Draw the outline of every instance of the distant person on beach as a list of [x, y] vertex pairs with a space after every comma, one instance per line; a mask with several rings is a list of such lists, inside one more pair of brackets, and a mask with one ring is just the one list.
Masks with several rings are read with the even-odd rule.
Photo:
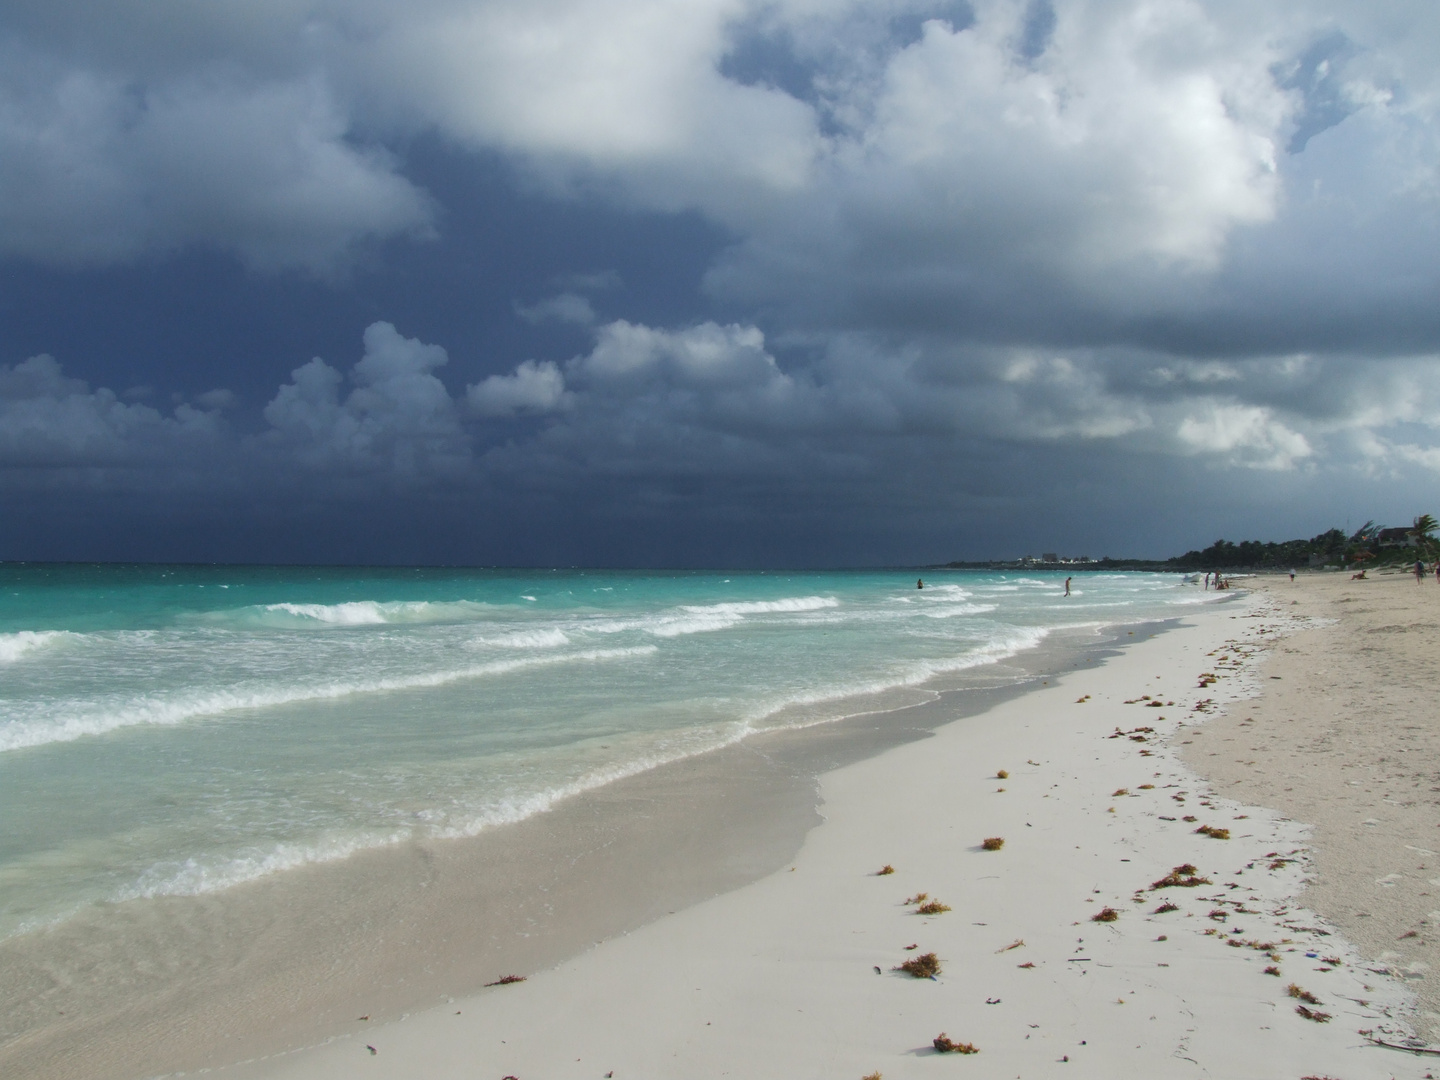
[[1437, 583], [1440, 584], [1440, 560], [1437, 560], [1435, 567], [1435, 575]]
[[1064, 595], [1068, 598], [1071, 594], [1071, 584], [1072, 578], [1068, 576], [1065, 580], [1064, 589], [1065, 587]]
[[1207, 571], [1205, 575], [1204, 584], [1204, 588], [1208, 591], [1210, 583], [1210, 572]]
[[1417, 560], [1414, 566], [1414, 571], [1417, 583], [1422, 583], [1425, 576], [1425, 567], [1423, 561]]
[[1293, 583], [1295, 579], [1295, 571], [1292, 567], [1289, 571], [1289, 577], [1291, 582]]
[[917, 579], [917, 589], [924, 589], [923, 579]]

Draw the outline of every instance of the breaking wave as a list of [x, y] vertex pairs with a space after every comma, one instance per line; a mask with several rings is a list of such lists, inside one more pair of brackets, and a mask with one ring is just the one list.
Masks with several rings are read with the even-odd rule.
[[87, 711], [58, 719], [10, 721], [0, 728], [0, 752], [75, 740], [133, 726], [151, 725], [172, 726], [200, 717], [218, 715], [234, 711], [340, 698], [362, 694], [436, 687], [460, 681], [503, 674], [527, 668], [574, 662], [591, 662], [630, 658], [655, 653], [656, 646], [638, 646], [626, 648], [596, 649], [527, 657], [402, 676], [287, 687], [216, 690], [185, 694], [156, 695]]

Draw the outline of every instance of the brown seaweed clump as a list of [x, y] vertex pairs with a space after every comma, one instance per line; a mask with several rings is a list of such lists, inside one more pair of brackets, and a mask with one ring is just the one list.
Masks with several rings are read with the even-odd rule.
[[916, 910], [916, 914], [921, 915], [934, 915], [952, 910], [949, 906], [937, 900], [933, 900], [920, 905]]
[[905, 905], [920, 904], [925, 902], [928, 898], [928, 892], [920, 892], [902, 902]]
[[939, 974], [942, 970], [937, 955], [933, 952], [910, 958], [894, 969], [908, 974], [917, 979], [930, 978]]
[[1230, 830], [1227, 828], [1214, 827], [1209, 825], [1204, 825], [1194, 830], [1197, 834], [1207, 835], [1212, 838], [1222, 840], [1230, 840]]
[[990, 837], [983, 840], [981, 846], [983, 850], [990, 851], [997, 851], [1003, 848], [1005, 842], [1004, 838], [998, 837]]
[[487, 987], [513, 984], [526, 981], [526, 977], [512, 974], [510, 974], [492, 982], [484, 984]]
[[996, 778], [1002, 780], [1008, 779], [1009, 775], [1008, 770], [1001, 769], [996, 772]]
[[1091, 917], [1091, 921], [1100, 922], [1113, 922], [1118, 920], [1120, 913], [1112, 907], [1106, 906], [1099, 912]]
[[1331, 1014], [1316, 1010], [1312, 1010], [1303, 1005], [1296, 1006], [1296, 1012], [1303, 1017], [1318, 1023], [1327, 1023], [1331, 1018]]
[[1153, 883], [1150, 887], [1152, 891], [1170, 887], [1180, 887], [1191, 888], [1212, 883], [1210, 879], [1200, 876], [1196, 867], [1192, 864], [1186, 863], [1173, 868], [1169, 874]]
[[1179, 906], [1167, 900], [1154, 910], [1153, 914], [1162, 914], [1174, 911], [1179, 910]]
[[877, 1070], [862, 1078], [862, 1080], [883, 1080], [882, 1073]]
[[894, 867], [890, 864], [885, 864], [880, 870], [876, 872], [876, 876], [887, 876], [895, 873]]
[[1296, 984], [1292, 983], [1287, 988], [1287, 992], [1288, 996], [1298, 999], [1308, 1004], [1314, 1005], [1318, 1005], [1322, 1004], [1318, 998], [1311, 993], [1305, 990]]
[[933, 1046], [938, 1053], [947, 1053], [974, 1054], [979, 1052], [978, 1048], [972, 1043], [960, 1043], [952, 1040], [943, 1032], [933, 1040]]

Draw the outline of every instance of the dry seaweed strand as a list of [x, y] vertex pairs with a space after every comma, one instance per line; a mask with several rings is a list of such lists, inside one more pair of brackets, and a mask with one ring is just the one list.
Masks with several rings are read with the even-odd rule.
[[972, 1043], [954, 1042], [943, 1032], [933, 1040], [933, 1046], [938, 1053], [947, 1053], [974, 1054], [979, 1052], [978, 1048]]
[[1319, 1005], [1323, 1003], [1311, 993], [1305, 990], [1296, 984], [1292, 983], [1287, 988], [1287, 992], [1288, 996], [1298, 999], [1308, 1004], [1315, 1005]]
[[510, 974], [492, 982], [484, 984], [487, 987], [513, 984], [526, 981], [526, 977], [512, 974]]
[[937, 900], [933, 900], [919, 906], [916, 911], [916, 914], [924, 916], [937, 914], [950, 911], [951, 907]]
[[910, 958], [892, 970], [902, 971], [917, 979], [930, 978], [939, 974], [942, 970], [937, 955], [933, 952]]
[[929, 894], [926, 892], [920, 892], [902, 902], [905, 905], [920, 904], [925, 902], [928, 898]]
[[1113, 922], [1118, 920], [1120, 913], [1112, 907], [1106, 906], [1102, 910], [1091, 917], [1091, 921], [1100, 922]]
[[895, 869], [892, 865], [887, 863], [878, 871], [877, 871], [875, 876], [887, 876], [895, 873]]
[[1327, 1023], [1331, 1018], [1331, 1014], [1316, 1010], [1312, 1010], [1303, 1005], [1298, 1005], [1295, 1011], [1302, 1017], [1318, 1023]]
[[1210, 879], [1200, 876], [1196, 867], [1192, 864], [1186, 863], [1173, 868], [1169, 874], [1153, 883], [1150, 887], [1151, 891], [1171, 887], [1180, 887], [1191, 888], [1212, 883]]

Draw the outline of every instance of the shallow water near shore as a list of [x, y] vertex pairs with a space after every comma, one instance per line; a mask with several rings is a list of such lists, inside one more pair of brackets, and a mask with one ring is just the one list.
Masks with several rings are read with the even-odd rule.
[[211, 893], [266, 876], [406, 842], [463, 837], [543, 812], [564, 798], [770, 730], [803, 727], [871, 709], [911, 705], [974, 674], [1010, 679], [995, 666], [1061, 631], [1162, 617], [1204, 597], [1172, 576], [1121, 574], [1078, 575], [1070, 599], [1062, 596], [1063, 574], [935, 573], [924, 591], [902, 572], [734, 574], [405, 569], [23, 566], [0, 567], [0, 841], [0, 939], [61, 922], [98, 903]]

